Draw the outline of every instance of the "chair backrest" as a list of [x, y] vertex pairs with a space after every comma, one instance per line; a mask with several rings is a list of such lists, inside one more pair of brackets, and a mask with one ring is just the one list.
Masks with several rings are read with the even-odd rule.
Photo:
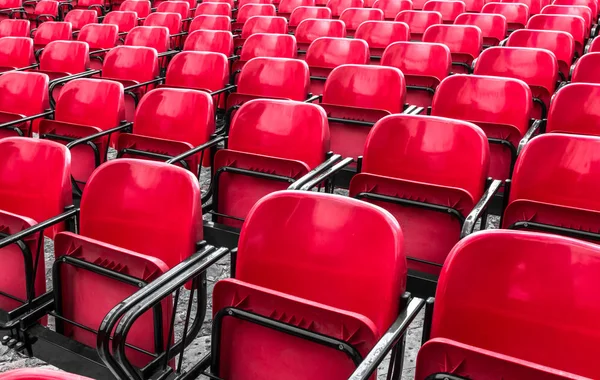
[[442, 16], [442, 20], [446, 23], [453, 23], [456, 18], [460, 14], [465, 12], [466, 8], [465, 3], [461, 1], [435, 0], [430, 0], [425, 3], [423, 7], [423, 11], [432, 11], [439, 12]]
[[46, 45], [40, 57], [40, 70], [52, 72], [62, 72], [72, 74], [81, 73], [89, 68], [89, 47], [87, 43], [78, 41], [52, 41]]
[[482, 9], [485, 4], [485, 0], [465, 0], [464, 2], [465, 4], [466, 12], [475, 13], [480, 13]]
[[30, 20], [14, 19], [6, 19], [1, 21], [0, 22], [0, 37], [29, 37], [30, 25]]
[[208, 3], [225, 3], [229, 5], [230, 5], [231, 9], [234, 9], [236, 7], [235, 0], [213, 0]]
[[60, 40], [65, 40], [67, 41], [72, 39], [72, 27], [71, 23], [67, 22], [52, 22], [48, 21], [41, 24], [37, 29], [33, 37], [34, 45], [41, 47], [46, 46], [50, 42]]
[[384, 18], [387, 20], [394, 20], [398, 14], [402, 11], [408, 10], [412, 10], [413, 5], [411, 0], [376, 0], [373, 5], [373, 8], [380, 9], [384, 12]]
[[447, 77], [450, 73], [452, 61], [450, 51], [446, 45], [434, 43], [414, 42], [397, 42], [390, 45], [385, 51], [380, 62], [384, 66], [389, 66], [398, 68], [406, 77], [413, 76], [421, 76], [432, 77], [440, 81]]
[[292, 14], [296, 8], [301, 7], [311, 7], [315, 6], [315, 0], [281, 0], [278, 6], [278, 14]]
[[168, 0], [170, 1], [165, 1], [159, 4], [157, 8], [157, 12], [176, 13], [180, 14], [181, 19], [185, 19], [189, 17], [190, 8], [190, 4], [186, 1], [182, 1]]
[[124, 33], [128, 32], [132, 29], [137, 25], [137, 21], [138, 15], [133, 11], [113, 11], [108, 13], [105, 17], [103, 21], [104, 24], [108, 24], [117, 25], [119, 33]]
[[361, 39], [367, 42], [370, 49], [384, 49], [394, 42], [405, 41], [410, 41], [410, 31], [407, 23], [388, 21], [365, 21], [360, 25], [356, 31], [355, 36], [356, 39]]
[[216, 52], [221, 53], [229, 57], [233, 54], [233, 48], [234, 44], [233, 39], [233, 35], [230, 31], [214, 30], [197, 30], [190, 33], [184, 44], [184, 50], [203, 51]]
[[346, 8], [340, 16], [340, 20], [344, 22], [347, 30], [356, 30], [363, 22], [370, 21], [384, 21], [384, 14], [382, 10], [374, 8]]
[[118, 26], [110, 24], [88, 24], [83, 27], [78, 35], [77, 40], [88, 43], [90, 49], [106, 49], [114, 47], [117, 43], [119, 30]]
[[518, 0], [520, 1], [514, 0], [506, 0], [503, 2], [512, 3], [518, 3], [526, 5], [528, 7], [530, 16], [531, 15], [535, 15], [540, 13], [542, 8], [542, 0]]
[[4, 112], [27, 116], [31, 116], [39, 114], [49, 108], [48, 94], [49, 80], [48, 76], [42, 73], [28, 72], [15, 72], [8, 72], [0, 76], [0, 112]]
[[314, 19], [310, 18], [304, 20], [299, 23], [296, 29], [295, 34], [298, 43], [311, 43], [318, 38], [323, 37], [331, 37], [346, 38], [346, 28], [344, 22], [339, 20], [319, 19]]
[[548, 119], [546, 128], [547, 132], [553, 132], [600, 136], [600, 111], [594, 104], [595, 100], [600, 94], [600, 84], [584, 83], [573, 83], [563, 87], [555, 93], [549, 108]]
[[72, 25], [74, 31], [79, 30], [84, 26], [88, 24], [94, 23], [98, 23], [98, 15], [96, 11], [91, 9], [75, 9], [68, 12], [64, 18], [65, 22], [70, 22]]
[[17, 68], [29, 66], [35, 64], [35, 58], [34, 54], [33, 41], [31, 38], [23, 37], [2, 37], [0, 40], [0, 68]]
[[483, 38], [484, 45], [497, 45], [506, 37], [508, 28], [506, 17], [502, 15], [498, 14], [465, 13], [458, 15], [455, 21], [455, 24], [464, 25], [471, 25], [476, 26], [481, 30]]
[[103, 77], [122, 80], [135, 81], [141, 83], [149, 81], [155, 78], [159, 75], [159, 69], [158, 56], [156, 50], [152, 48], [140, 46], [117, 46], [106, 54], [103, 64], [102, 71]]
[[372, 129], [366, 141], [361, 172], [465, 190], [475, 203], [483, 194], [488, 173], [490, 157], [489, 146], [485, 133], [477, 126], [468, 122], [431, 116], [411, 115], [389, 115], [378, 121]]
[[227, 57], [223, 54], [210, 52], [188, 51], [184, 51], [173, 57], [167, 69], [165, 83], [168, 86], [172, 86], [213, 91], [224, 88], [227, 84], [229, 80], [229, 63]]
[[121, 3], [119, 10], [122, 11], [131, 11], [136, 12], [138, 18], [146, 18], [150, 14], [151, 10], [151, 2], [146, 0], [126, 0]]
[[309, 6], [302, 6], [294, 9], [291, 14], [289, 18], [289, 26], [294, 27], [299, 25], [303, 20], [308, 19], [331, 19], [332, 15], [330, 9], [325, 7]]
[[4, 380], [35, 380], [39, 379], [54, 380], [91, 380], [89, 378], [65, 372], [61, 371], [43, 369], [39, 369], [17, 369], [13, 370], [3, 373], [1, 378]]
[[526, 48], [516, 47], [492, 47], [483, 51], [475, 63], [474, 74], [481, 75], [515, 78], [522, 80], [530, 86], [534, 86], [543, 88], [547, 90], [548, 94], [553, 94], [558, 78], [558, 63], [555, 56], [549, 51], [545, 49]]
[[58, 1], [52, 0], [40, 0], [35, 6], [33, 13], [35, 15], [47, 15], [56, 16], [58, 15], [59, 5]]
[[252, 59], [245, 64], [241, 70], [238, 81], [238, 92], [251, 95], [281, 98], [287, 98], [293, 100], [301, 101], [305, 100], [309, 91], [310, 77], [308, 65], [303, 61], [293, 59], [281, 58], [259, 57]]
[[600, 52], [600, 39], [598, 38], [594, 38], [589, 45], [589, 48], [587, 52]]
[[[47, 140], [22, 137], [7, 137], [0, 140], [0, 158], [6, 165], [0, 165], [0, 210], [33, 219], [37, 223], [42, 222], [63, 212], [67, 206], [71, 205], [71, 156], [69, 151], [64, 145]], [[4, 76], [1, 77], [0, 84], [2, 91], [6, 88]]]
[[546, 49], [552, 52], [556, 57], [559, 63], [559, 67], [564, 76], [568, 78], [569, 69], [574, 56], [575, 48], [575, 43], [573, 37], [569, 33], [561, 31], [541, 30], [517, 30], [510, 35], [505, 46], [514, 47], [525, 47]]
[[22, 1], [20, 0], [4, 0], [0, 1], [0, 9], [7, 9], [18, 8], [22, 6]]
[[[327, 194], [285, 191], [269, 195], [258, 202], [250, 213], [240, 235], [236, 273], [237, 279], [330, 306], [364, 315], [372, 321], [379, 331], [385, 331], [398, 316], [400, 297], [405, 287], [406, 261], [402, 249], [402, 233], [396, 220], [387, 212], [382, 209], [351, 198]], [[348, 292], [356, 282], [361, 284], [358, 292]], [[280, 243], [285, 241], [292, 242], [283, 252]], [[320, 224], [327, 218], [327, 226]], [[363, 254], [367, 248], [371, 255]], [[391, 302], [378, 302], [382, 298]], [[317, 229], [308, 226], [324, 226]], [[374, 277], [367, 273], [378, 273]], [[331, 271], [333, 265], [337, 270]]]
[[327, 37], [323, 37], [315, 40], [309, 47], [306, 54], [306, 63], [311, 67], [333, 68], [345, 64], [367, 64], [369, 60], [369, 49], [367, 44], [364, 40], [358, 39], [337, 38]]
[[445, 44], [449, 49], [452, 54], [460, 54], [467, 55], [473, 58], [477, 58], [483, 47], [483, 37], [481, 31], [478, 27], [469, 25], [440, 25], [434, 25], [428, 28], [423, 35], [423, 42], [440, 43]]
[[105, 130], [116, 127], [124, 118], [124, 94], [122, 84], [114, 81], [96, 79], [82, 78], [70, 81], [64, 85], [57, 100], [55, 110], [55, 120], [57, 121], [89, 126], [93, 126]]
[[136, 110], [134, 121], [134, 134], [177, 141], [182, 141], [197, 146], [206, 142], [215, 129], [214, 118], [214, 110], [212, 98], [207, 92], [192, 89], [170, 88], [159, 88], [148, 92], [141, 100]]
[[580, 55], [582, 51], [586, 33], [586, 24], [584, 19], [580, 16], [571, 15], [543, 14], [538, 15], [535, 15], [530, 18], [527, 24], [527, 29], [542, 30], [553, 30], [566, 32], [572, 35], [576, 44]]
[[153, 12], [145, 19], [143, 25], [147, 27], [166, 27], [171, 35], [180, 33], [182, 26], [182, 19], [179, 13]]
[[194, 14], [195, 16], [207, 14], [205, 15], [220, 15], [224, 16], [231, 17], [232, 13], [232, 8], [229, 3], [219, 2], [205, 2], [198, 4]]
[[519, 29], [525, 26], [529, 18], [530, 12], [527, 5], [520, 3], [491, 2], [484, 5], [481, 11], [483, 13], [499, 14], [504, 16], [507, 21], [509, 30]]
[[575, 6], [586, 6], [591, 10], [592, 18], [593, 19], [597, 17], [598, 15], [598, 4], [596, 0], [555, 0], [551, 3], [554, 5]]
[[199, 15], [194, 18], [190, 24], [188, 32], [190, 33], [197, 30], [212, 30], [231, 31], [231, 18], [227, 16], [215, 15]]
[[593, 17], [592, 12], [589, 6], [585, 6], [581, 5], [580, 6], [572, 5], [553, 5], [546, 5], [542, 10], [542, 14], [567, 15], [579, 16], [583, 18], [586, 26], [586, 32], [589, 31], [592, 24]]
[[272, 0], [238, 0], [237, 4], [238, 8], [240, 8], [247, 4], [271, 4], [273, 3]]
[[268, 57], [291, 58], [295, 58], [297, 55], [297, 51], [296, 40], [294, 36], [287, 34], [278, 34], [258, 33], [252, 35], [247, 38], [243, 46], [240, 55], [240, 61], [247, 61], [256, 57]]
[[518, 79], [473, 75], [455, 75], [445, 78], [439, 85], [433, 99], [432, 110], [432, 115], [446, 117], [473, 122], [477, 124], [482, 123], [497, 124], [513, 126], [520, 131], [522, 136], [529, 128], [529, 122], [532, 105], [532, 97], [530, 87], [525, 83]]
[[255, 16], [276, 16], [276, 9], [274, 5], [270, 4], [246, 4], [239, 9], [237, 14], [236, 23], [245, 23], [250, 17]]
[[168, 28], [161, 26], [137, 26], [128, 33], [125, 41], [125, 45], [134, 46], [142, 46], [151, 47], [157, 50], [158, 53], [166, 52], [168, 50], [170, 33]]
[[[571, 77], [572, 82], [600, 83], [600, 74], [597, 69], [597, 68], [600, 63], [600, 52], [592, 52], [590, 53], [584, 54], [581, 58], [577, 60], [574, 66]], [[0, 43], [2, 42], [0, 39]]]
[[248, 19], [244, 25], [242, 29], [241, 38], [247, 38], [252, 35], [258, 33], [284, 34], [288, 34], [288, 28], [287, 21], [284, 17], [262, 16], [253, 16]]
[[276, 157], [300, 161], [313, 168], [322, 163], [329, 149], [329, 128], [325, 112], [317, 106], [308, 103], [292, 102], [283, 100], [255, 99], [243, 104], [234, 116], [231, 126], [228, 145], [228, 149], [267, 156]]
[[160, 162], [122, 158], [107, 162], [92, 174], [87, 184], [81, 201], [80, 230], [81, 235], [162, 260], [168, 267], [172, 268], [195, 251], [196, 223], [201, 212], [199, 183], [191, 172], [177, 166]]
[[[500, 229], [482, 232], [471, 235], [456, 245], [450, 254], [438, 282], [431, 334], [433, 338], [445, 338], [583, 376], [594, 377], [600, 370], [599, 364], [595, 359], [594, 350], [598, 343], [598, 335], [594, 334], [600, 300], [593, 290], [597, 287], [600, 268], [600, 253], [597, 245], [549, 234], [513, 231]], [[566, 351], [557, 352], [547, 339], [570, 348]]]
[[331, 72], [326, 81], [323, 93], [323, 103], [345, 106], [383, 110], [393, 113], [402, 113], [405, 101], [406, 93], [405, 79], [401, 71], [392, 67], [361, 65], [348, 65], [338, 66]]
[[408, 10], [406, 11], [402, 11], [396, 16], [395, 21], [405, 23], [409, 26], [412, 40], [421, 40], [421, 37], [426, 30], [430, 26], [442, 23], [442, 16], [439, 12], [419, 11]]
[[345, 9], [350, 8], [364, 8], [364, 0], [329, 0], [327, 3], [327, 8], [331, 9], [333, 17], [339, 17]]

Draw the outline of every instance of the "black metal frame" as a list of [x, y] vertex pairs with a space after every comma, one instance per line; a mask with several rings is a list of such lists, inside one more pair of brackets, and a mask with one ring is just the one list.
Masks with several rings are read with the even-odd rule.
[[19, 136], [24, 136], [23, 131], [17, 126], [26, 122], [30, 122], [42, 118], [46, 118], [54, 115], [54, 110], [46, 110], [45, 112], [38, 114], [26, 117], [16, 120], [0, 124], [0, 129], [11, 129], [15, 131]]

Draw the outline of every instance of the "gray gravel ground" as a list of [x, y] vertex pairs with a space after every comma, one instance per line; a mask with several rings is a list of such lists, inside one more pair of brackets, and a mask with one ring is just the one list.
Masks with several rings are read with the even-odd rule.
[[[192, 343], [185, 352], [183, 364], [185, 370], [210, 350], [210, 339], [212, 307], [212, 290], [216, 281], [229, 276], [229, 260], [223, 260], [210, 268], [207, 274], [209, 298], [207, 316], [199, 335]], [[410, 327], [407, 334], [403, 380], [412, 380], [414, 376], [416, 356], [421, 343], [421, 336], [423, 321], [422, 312]], [[15, 353], [0, 345], [0, 373], [13, 369], [28, 367], [50, 368], [57, 369], [35, 358], [29, 358]], [[54, 258], [54, 251], [52, 242], [47, 238], [45, 246], [46, 269], [48, 290], [51, 288], [50, 279], [50, 272]], [[179, 305], [176, 322], [176, 333], [178, 338], [182, 332], [185, 315], [183, 307], [187, 302], [187, 291]], [[209, 179], [208, 172], [203, 172], [201, 176], [202, 192], [207, 190]], [[498, 228], [499, 217], [491, 215], [488, 219], [488, 228]], [[378, 380], [386, 379], [383, 369], [387, 366], [389, 358], [380, 367]], [[343, 190], [335, 193], [345, 194]]]

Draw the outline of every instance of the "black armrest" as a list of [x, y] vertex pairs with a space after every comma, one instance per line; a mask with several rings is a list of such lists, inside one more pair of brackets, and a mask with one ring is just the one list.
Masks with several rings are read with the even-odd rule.
[[343, 158], [338, 154], [333, 154], [324, 162], [315, 168], [310, 171], [305, 175], [297, 180], [291, 185], [288, 188], [288, 190], [300, 190], [301, 187], [314, 178], [318, 176], [330, 168]]
[[300, 190], [304, 191], [308, 191], [315, 186], [330, 178], [336, 174], [341, 170], [350, 164], [354, 161], [351, 157], [347, 157], [342, 160], [329, 168], [325, 170], [320, 174], [313, 178], [309, 180], [300, 187]]
[[308, 103], [312, 103], [316, 101], [318, 101], [320, 103], [322, 99], [322, 95], [311, 95], [311, 96], [303, 102]]
[[409, 326], [418, 314], [425, 304], [425, 300], [418, 298], [413, 298], [409, 303], [407, 307], [401, 314], [373, 348], [354, 372], [347, 380], [368, 380], [392, 348], [398, 344], [407, 331]]
[[[461, 232], [461, 239], [472, 233], [474, 229], [476, 222], [487, 207], [499, 189], [502, 184], [502, 180], [493, 180], [489, 187], [484, 193], [482, 197], [469, 214], [465, 220], [462, 227]], [[485, 221], [482, 221], [482, 225], [485, 226]]]
[[402, 114], [413, 115], [418, 115], [422, 113], [425, 110], [424, 107], [421, 107], [413, 105], [407, 105], [403, 111]]
[[[12, 71], [25, 71], [38, 68], [39, 66], [39, 64], [35, 63], [37, 64], [35, 64], [28, 66], [27, 66], [13, 70]], [[5, 71], [7, 72], [0, 73], [0, 75], [10, 72], [10, 71]]]
[[527, 143], [532, 139], [534, 135], [538, 130], [539, 129], [541, 133], [545, 132], [545, 121], [543, 120], [536, 120], [529, 129], [520, 141], [517, 150], [517, 156], [518, 156]]
[[36, 17], [36, 22], [40, 23], [42, 18], [50, 19], [52, 21], [56, 21], [56, 16], [48, 14], [41, 14]]
[[124, 88], [124, 92], [128, 92], [138, 88], [152, 84], [158, 83], [162, 82], [165, 78], [163, 77], [158, 77], [149, 81], [144, 82], [132, 85]]
[[18, 125], [24, 122], [32, 121], [36, 119], [46, 117], [46, 116], [50, 116], [54, 114], [54, 110], [48, 110], [44, 112], [39, 114], [38, 114], [15, 120], [0, 124], [0, 129], [5, 128], [10, 128], [14, 126]]
[[220, 136], [216, 137], [212, 136], [215, 137], [211, 140], [190, 150], [172, 158], [165, 162], [169, 164], [174, 164], [178, 162], [186, 159], [208, 148], [215, 146], [219, 143], [226, 140], [229, 137], [225, 136]]
[[133, 122], [126, 122], [114, 128], [102, 131], [98, 133], [79, 139], [70, 142], [65, 146], [70, 149], [78, 145], [85, 144], [103, 136], [118, 132], [123, 132], [133, 126]]

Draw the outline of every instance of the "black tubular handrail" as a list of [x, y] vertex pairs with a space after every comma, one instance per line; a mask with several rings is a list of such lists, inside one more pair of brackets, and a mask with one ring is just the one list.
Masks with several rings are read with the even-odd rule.
[[338, 154], [332, 154], [328, 159], [302, 177], [297, 180], [291, 185], [288, 188], [288, 190], [299, 190], [305, 184], [329, 169], [342, 159], [342, 156]]
[[300, 187], [300, 190], [305, 191], [309, 191], [310, 189], [328, 179], [336, 174], [341, 170], [352, 163], [354, 161], [352, 157], [348, 157], [330, 167], [306, 182]]
[[[207, 270], [213, 264], [228, 254], [229, 250], [225, 248], [216, 248], [210, 245], [204, 245], [201, 250], [197, 252], [132, 295], [112, 309], [104, 318], [98, 330], [97, 341], [97, 349], [99, 356], [116, 378], [123, 379], [141, 379], [139, 372], [133, 368], [125, 356], [125, 341], [130, 328], [134, 321], [143, 314], [145, 310], [168, 296], [183, 285]], [[193, 340], [194, 336], [188, 335], [170, 349], [173, 358], [183, 342], [183, 347]], [[111, 353], [111, 332], [115, 330]], [[159, 356], [158, 360], [163, 357]]]

